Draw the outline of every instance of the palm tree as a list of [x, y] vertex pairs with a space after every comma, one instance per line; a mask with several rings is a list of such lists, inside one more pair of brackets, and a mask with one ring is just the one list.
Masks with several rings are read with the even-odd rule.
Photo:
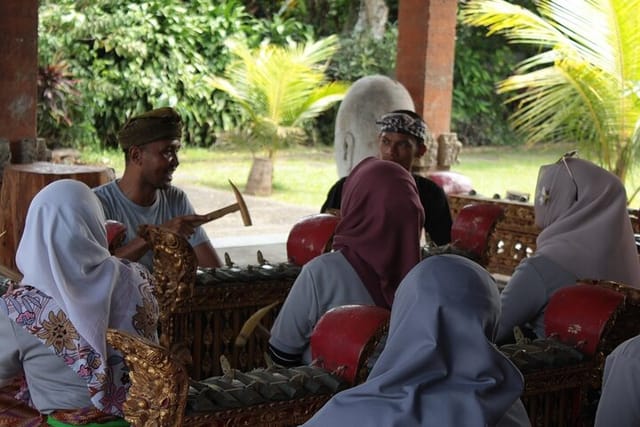
[[532, 45], [538, 52], [521, 62], [512, 76], [499, 83], [498, 92], [513, 94], [509, 101], [515, 103], [516, 108], [511, 118], [512, 125], [527, 138], [530, 144], [552, 140], [562, 140], [576, 143], [581, 153], [617, 175], [623, 182], [638, 153], [640, 138], [638, 131], [640, 115], [640, 20], [640, 0], [540, 0], [536, 2], [538, 14], [502, 0], [470, 0], [460, 11], [461, 23], [487, 27], [490, 33], [502, 34], [511, 42]]
[[[239, 40], [228, 40], [227, 45], [235, 59], [226, 69], [223, 77], [212, 77], [208, 79], [212, 86], [227, 93], [246, 117], [246, 122], [238, 133], [254, 148], [254, 159], [245, 191], [250, 194], [269, 195], [272, 189], [273, 160], [277, 151], [287, 144], [301, 140], [304, 133], [302, 126], [343, 98], [348, 88], [346, 84], [326, 81], [325, 71], [328, 61], [337, 49], [337, 37], [331, 36], [314, 42], [310, 41], [304, 44], [292, 42], [285, 46], [265, 44], [252, 50]], [[265, 157], [259, 157], [255, 155], [255, 149], [264, 149]]]

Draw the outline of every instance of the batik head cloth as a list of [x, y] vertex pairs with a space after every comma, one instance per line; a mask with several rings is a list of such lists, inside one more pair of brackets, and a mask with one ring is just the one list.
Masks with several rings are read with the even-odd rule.
[[168, 107], [163, 107], [129, 118], [118, 134], [118, 140], [121, 147], [125, 150], [132, 146], [138, 146], [161, 140], [167, 140], [180, 139], [182, 132], [182, 123], [180, 115], [172, 108]]
[[414, 116], [406, 112], [395, 111], [384, 115], [375, 123], [379, 126], [379, 132], [388, 132], [399, 133], [414, 136], [420, 143], [424, 143], [426, 135], [428, 130], [425, 122], [416, 115]]

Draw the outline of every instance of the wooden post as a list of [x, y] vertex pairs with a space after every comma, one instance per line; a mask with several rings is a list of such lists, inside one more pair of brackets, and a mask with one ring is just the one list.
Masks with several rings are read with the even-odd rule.
[[1, 0], [0, 5], [0, 58], [2, 72], [0, 74], [0, 137], [8, 140], [11, 145], [13, 163], [21, 163], [19, 152], [14, 152], [21, 140], [28, 140], [35, 144], [36, 136], [37, 78], [38, 6], [39, 2], [35, 0]]
[[[399, 28], [396, 73], [397, 79], [407, 88], [413, 99], [416, 111], [423, 116], [437, 142], [441, 134], [449, 133], [451, 117], [456, 24], [457, 2], [453, 0], [400, 0], [398, 16]], [[425, 172], [431, 165], [420, 163], [416, 168], [418, 172]]]
[[[11, 164], [5, 167], [0, 194], [0, 233], [4, 233], [0, 239], [0, 264], [10, 268], [16, 270], [15, 257], [16, 250], [24, 229], [27, 211], [33, 197], [46, 185], [57, 180], [67, 178], [76, 179], [83, 182], [92, 187], [108, 182], [114, 178], [113, 171], [107, 167], [75, 165], [67, 165], [43, 162], [36, 162], [28, 164]], [[39, 254], [34, 254], [35, 258]]]

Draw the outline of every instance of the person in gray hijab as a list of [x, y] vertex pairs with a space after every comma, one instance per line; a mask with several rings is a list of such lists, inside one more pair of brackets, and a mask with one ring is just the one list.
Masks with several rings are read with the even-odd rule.
[[303, 427], [356, 425], [390, 427], [433, 426], [444, 427], [479, 426], [529, 426], [530, 422], [519, 398], [525, 383], [520, 372], [492, 343], [500, 313], [499, 291], [490, 274], [475, 262], [460, 256], [447, 254], [432, 256], [422, 261], [409, 272], [398, 288], [391, 311], [389, 332], [385, 346], [366, 381], [333, 396]]
[[624, 186], [617, 176], [588, 161], [574, 157], [574, 152], [564, 155], [558, 162], [540, 167], [534, 202], [535, 223], [542, 230], [537, 237], [535, 253], [521, 261], [513, 273], [501, 295], [502, 311], [497, 338], [499, 344], [513, 342], [513, 327], [532, 331], [537, 338], [544, 338], [544, 312], [548, 301], [556, 290], [572, 285], [583, 279], [616, 281], [636, 288], [640, 287], [640, 266], [633, 232], [627, 209], [627, 198]]
[[607, 427], [611, 426], [622, 427], [635, 427], [640, 425], [640, 407], [638, 403], [640, 399], [640, 335], [621, 343], [606, 359], [603, 376], [602, 390], [597, 409], [595, 420], [595, 427]]

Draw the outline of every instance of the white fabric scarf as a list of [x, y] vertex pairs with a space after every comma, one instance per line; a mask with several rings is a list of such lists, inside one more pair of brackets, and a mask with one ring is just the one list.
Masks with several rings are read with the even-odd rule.
[[[16, 258], [17, 265], [24, 276], [21, 284], [32, 286], [52, 298], [65, 313], [79, 334], [102, 358], [104, 370], [111, 356], [118, 354], [106, 344], [106, 331], [108, 327], [124, 330], [136, 334], [143, 334], [133, 326], [133, 317], [141, 306], [149, 317], [145, 319], [151, 325], [157, 321], [158, 309], [156, 300], [149, 294], [148, 271], [136, 263], [126, 263], [110, 254], [107, 247], [104, 213], [98, 199], [83, 182], [72, 180], [59, 180], [50, 184], [38, 193], [29, 206], [24, 232], [18, 248]], [[100, 410], [102, 405], [97, 398], [93, 402]], [[154, 331], [148, 338], [158, 338]], [[112, 378], [118, 383], [121, 378]]]

